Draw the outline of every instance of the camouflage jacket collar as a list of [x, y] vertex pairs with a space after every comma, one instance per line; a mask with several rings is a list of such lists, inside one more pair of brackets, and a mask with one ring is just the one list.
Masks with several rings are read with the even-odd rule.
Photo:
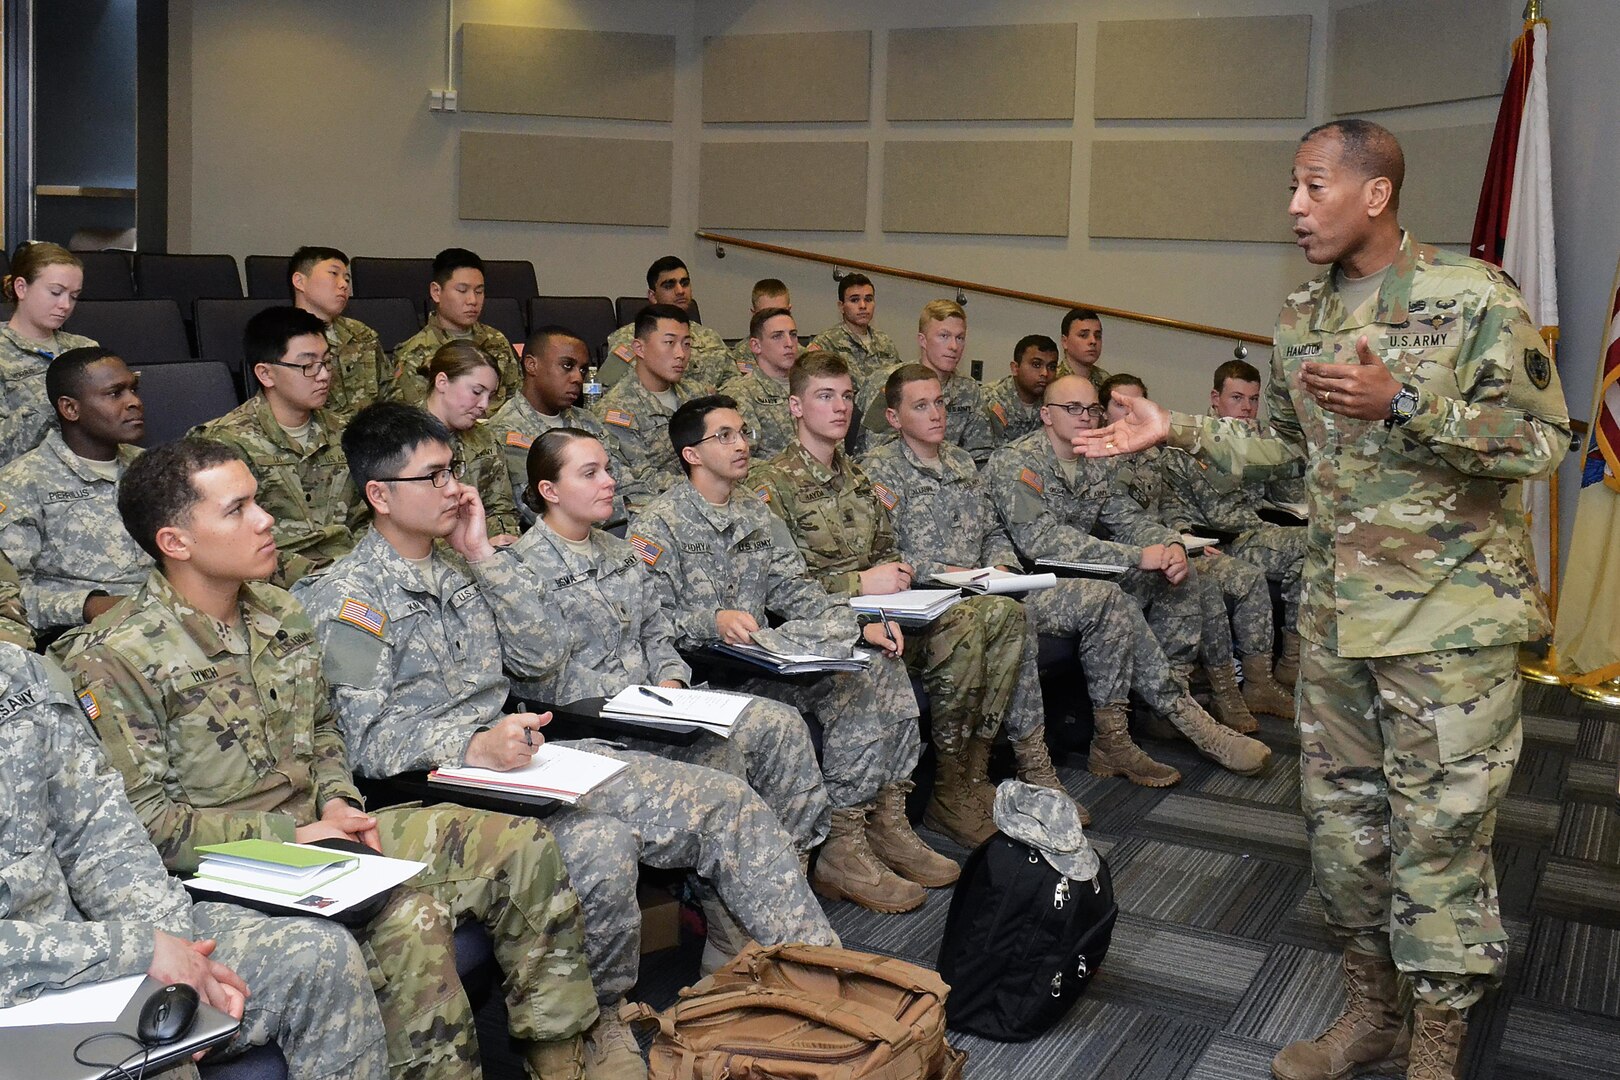
[[762, 365], [755, 360], [750, 360], [752, 367], [746, 378], [754, 384], [756, 393], [762, 400], [785, 401], [789, 394], [789, 384], [786, 378], [778, 380], [765, 372]]
[[936, 480], [941, 483], [960, 483], [971, 479], [976, 473], [971, 456], [954, 444], [946, 442], [940, 446], [937, 468], [925, 463], [904, 438], [897, 438], [892, 445], [898, 446], [900, 454], [915, 473], [922, 477]]
[[868, 326], [868, 336], [864, 341], [853, 333], [841, 322], [828, 333], [829, 338], [851, 349], [869, 355], [873, 355], [886, 351], [881, 347], [885, 334], [873, 327]]
[[[222, 657], [233, 652], [218, 632], [216, 619], [197, 609], [178, 593], [160, 570], [154, 568], [133, 600], [132, 612], [156, 609], [170, 618], [210, 658]], [[266, 601], [264, 591], [275, 588], [263, 582], [244, 582], [238, 593], [238, 609], [249, 635], [250, 654], [256, 656], [266, 641], [274, 638], [281, 627], [281, 616]]]
[[842, 446], [834, 445], [831, 466], [823, 464], [810, 453], [796, 437], [789, 447], [776, 459], [792, 473], [807, 476], [818, 483], [835, 488], [841, 488], [853, 479], [854, 465], [844, 452]]
[[248, 403], [251, 417], [267, 441], [303, 459], [311, 457], [328, 446], [331, 440], [328, 434], [332, 429], [332, 424], [324, 409], [317, 409], [311, 412], [308, 440], [304, 447], [298, 447], [274, 415], [265, 393], [261, 389]]
[[[1403, 232], [1401, 244], [1394, 261], [1390, 265], [1379, 290], [1376, 309], [1372, 321], [1381, 325], [1395, 325], [1403, 323], [1409, 318], [1409, 304], [1415, 277], [1425, 259], [1423, 251], [1409, 232]], [[1314, 307], [1311, 330], [1318, 333], [1338, 333], [1353, 327], [1351, 312], [1346, 311], [1333, 281], [1338, 265], [1334, 264], [1316, 279], [1318, 300]]]
[[724, 533], [740, 520], [740, 508], [747, 506], [752, 497], [747, 488], [734, 488], [730, 499], [727, 504], [720, 506], [710, 503], [689, 480], [684, 480], [671, 490], [673, 500], [686, 503], [693, 515], [704, 521], [718, 533]]
[[[67, 445], [59, 429], [53, 426], [47, 432], [41, 448], [55, 455], [71, 473], [88, 484], [107, 483], [102, 477], [87, 468], [82, 461]], [[120, 475], [141, 452], [140, 448], [130, 444], [120, 444], [116, 454]]]
[[63, 335], [54, 332], [49, 342], [37, 342], [27, 338], [17, 332], [7, 324], [0, 324], [0, 335], [10, 342], [22, 354], [36, 357], [47, 361], [67, 350], [61, 346]]
[[414, 565], [402, 555], [373, 527], [369, 527], [351, 552], [339, 561], [350, 577], [362, 579], [377, 588], [379, 594], [389, 590], [397, 590], [437, 607], [440, 598], [467, 583], [470, 578], [464, 566], [454, 552], [441, 542], [435, 541], [432, 551], [433, 563], [439, 586], [437, 593], [427, 587]]
[[355, 328], [363, 324], [349, 317], [339, 314], [330, 321], [325, 337], [330, 347], [336, 349], [356, 339], [358, 335]]

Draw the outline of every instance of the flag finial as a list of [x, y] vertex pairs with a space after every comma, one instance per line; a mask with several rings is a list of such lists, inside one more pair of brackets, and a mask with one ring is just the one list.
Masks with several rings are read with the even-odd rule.
[[1523, 17], [1525, 21], [1537, 21], [1543, 19], [1542, 4], [1542, 0], [1527, 0], [1524, 11]]

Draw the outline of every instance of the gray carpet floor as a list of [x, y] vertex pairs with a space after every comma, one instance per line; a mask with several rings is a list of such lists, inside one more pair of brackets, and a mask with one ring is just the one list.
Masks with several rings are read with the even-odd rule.
[[[1255, 1080], [1269, 1076], [1268, 1062], [1280, 1045], [1320, 1030], [1341, 1005], [1337, 954], [1324, 931], [1319, 900], [1311, 887], [1303, 823], [1298, 807], [1297, 738], [1287, 723], [1264, 718], [1262, 736], [1276, 753], [1266, 773], [1250, 781], [1205, 763], [1187, 744], [1144, 744], [1185, 774], [1180, 786], [1156, 791], [1089, 776], [1078, 757], [1059, 764], [1064, 782], [1093, 811], [1092, 841], [1110, 862], [1121, 913], [1109, 956], [1089, 992], [1057, 1028], [1027, 1044], [1000, 1044], [954, 1032], [949, 1041], [968, 1052], [967, 1076], [973, 1080], [1087, 1078], [1099, 1080]], [[1472, 1011], [1464, 1075], [1471, 1080], [1591, 1080], [1620, 1076], [1620, 814], [1616, 813], [1616, 763], [1620, 758], [1620, 712], [1585, 704], [1560, 688], [1526, 684], [1524, 753], [1498, 824], [1495, 858], [1513, 948], [1506, 981]], [[949, 890], [934, 890], [922, 910], [884, 917], [845, 903], [825, 905], [845, 945], [933, 966], [949, 902]], [[697, 976], [698, 941], [644, 957], [638, 997], [660, 1007]], [[506, 1052], [502, 1010], [494, 1001], [479, 1016], [490, 1077], [523, 1075]], [[940, 850], [964, 858], [966, 851], [925, 832]]]

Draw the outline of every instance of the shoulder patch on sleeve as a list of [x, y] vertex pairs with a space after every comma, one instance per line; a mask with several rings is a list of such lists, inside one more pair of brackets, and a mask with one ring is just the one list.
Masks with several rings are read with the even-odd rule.
[[1044, 493], [1044, 485], [1039, 475], [1032, 469], [1025, 467], [1019, 473], [1018, 480], [1031, 488], [1038, 493]]
[[897, 494], [885, 485], [873, 480], [873, 489], [879, 500], [887, 510], [894, 510], [899, 500]]
[[627, 364], [633, 362], [634, 357], [632, 347], [628, 344], [621, 344], [612, 350], [613, 354], [617, 356]]
[[0, 501], [0, 513], [4, 513], [8, 505]]
[[336, 619], [366, 631], [380, 638], [387, 618], [385, 614], [356, 599], [346, 597], [342, 601], [336, 615]]
[[625, 428], [634, 428], [635, 423], [633, 414], [621, 409], [608, 409], [601, 419], [606, 423]]
[[101, 716], [99, 704], [91, 690], [85, 689], [76, 695], [81, 708], [88, 720], [95, 721]]
[[506, 445], [527, 449], [531, 447], [534, 440], [533, 437], [526, 435], [519, 431], [509, 431], [505, 437], [505, 441]]
[[734, 365], [736, 369], [740, 374], [745, 375], [750, 374], [753, 369], [752, 365], [748, 362], [738, 358], [733, 360]]
[[629, 542], [644, 563], [650, 566], [655, 566], [664, 553], [662, 546], [638, 534], [632, 533], [629, 537]]
[[[1539, 390], [1546, 390], [1550, 384], [1552, 375], [1552, 364], [1545, 352], [1538, 348], [1526, 348], [1523, 354], [1523, 366], [1532, 384]], [[0, 512], [5, 508], [0, 503]]]
[[1007, 423], [1007, 417], [1004, 407], [999, 403], [994, 403], [989, 406], [990, 411], [1004, 427]]
[[762, 502], [768, 504], [771, 502], [771, 494], [768, 485], [761, 484], [754, 489], [756, 497]]

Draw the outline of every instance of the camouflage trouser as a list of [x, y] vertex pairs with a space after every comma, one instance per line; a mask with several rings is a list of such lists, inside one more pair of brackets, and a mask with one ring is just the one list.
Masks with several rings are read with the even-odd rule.
[[972, 596], [955, 605], [930, 625], [905, 630], [907, 666], [922, 680], [929, 702], [933, 744], [942, 753], [959, 754], [973, 734], [994, 736], [1019, 690], [1023, 699], [1019, 726], [1033, 729], [1040, 721], [1040, 694], [1036, 667], [1038, 644], [1034, 628], [1019, 603], [1007, 596]]
[[477, 1069], [478, 1047], [470, 1007], [456, 975], [452, 935], [460, 922], [477, 921], [489, 931], [504, 980], [510, 1034], [520, 1041], [551, 1041], [583, 1032], [597, 1016], [586, 956], [580, 899], [571, 888], [558, 844], [542, 823], [532, 819], [440, 804], [381, 809], [376, 814], [383, 854], [427, 863], [427, 868], [396, 893], [388, 908], [365, 929], [365, 946], [375, 973], [382, 977], [377, 993], [388, 1030], [391, 1073], [395, 1076], [465, 1076]]
[[1189, 669], [1198, 662], [1203, 617], [1196, 581], [1197, 569], [1190, 569], [1188, 578], [1179, 585], [1172, 585], [1161, 572], [1133, 569], [1127, 571], [1119, 580], [1119, 587], [1142, 607], [1145, 618], [1171, 665], [1179, 670]]
[[1259, 567], [1269, 580], [1277, 582], [1281, 591], [1284, 605], [1283, 629], [1297, 633], [1297, 617], [1302, 584], [1302, 572], [1306, 545], [1305, 528], [1268, 524], [1241, 534], [1226, 550], [1229, 554]]
[[801, 871], [792, 841], [763, 801], [741, 779], [722, 772], [588, 740], [566, 743], [629, 763], [627, 768], [570, 807], [547, 818], [585, 909], [586, 947], [598, 1001], [611, 1006], [635, 984], [639, 965], [640, 915], [635, 896], [638, 862], [664, 869], [693, 869], [715, 892], [745, 931], [762, 944], [797, 942], [831, 944], [833, 932]]
[[683, 747], [651, 740], [626, 740], [626, 746], [662, 757], [700, 765], [743, 778], [774, 812], [799, 852], [808, 853], [825, 841], [831, 821], [826, 789], [803, 716], [792, 706], [764, 698], [754, 698], [735, 724], [729, 738], [705, 732], [692, 745]]
[[194, 938], [217, 940], [214, 958], [240, 975], [250, 989], [240, 1030], [227, 1049], [211, 1051], [209, 1061], [228, 1057], [253, 1045], [276, 1041], [287, 1061], [289, 1076], [314, 1080], [329, 1077], [381, 1079], [389, 1074], [384, 1030], [360, 948], [344, 927], [316, 918], [267, 917], [226, 903], [198, 903], [192, 910]]
[[744, 692], [781, 701], [816, 716], [823, 728], [822, 771], [831, 808], [859, 806], [874, 800], [882, 787], [910, 777], [919, 759], [918, 705], [902, 660], [876, 657], [866, 672], [835, 673], [810, 681], [761, 677], [747, 680], [738, 687]]
[[1202, 656], [1207, 664], [1222, 658], [1230, 665], [1234, 641], [1240, 655], [1272, 656], [1274, 644], [1274, 623], [1272, 601], [1264, 573], [1251, 563], [1218, 553], [1198, 558], [1197, 569], [1202, 589], [1200, 596], [1205, 615]]
[[1470, 1006], [1499, 977], [1508, 952], [1490, 851], [1498, 803], [1507, 791], [1522, 742], [1517, 647], [1510, 645], [1365, 659], [1342, 658], [1308, 641], [1302, 651], [1299, 698], [1301, 788], [1316, 881], [1330, 926], [1356, 950], [1390, 957], [1413, 978], [1419, 1000], [1460, 1009]]
[[1060, 579], [1055, 588], [1027, 594], [1025, 607], [1032, 612], [1041, 633], [1077, 637], [1077, 655], [1085, 673], [1090, 698], [1095, 708], [1127, 704], [1132, 689], [1157, 712], [1167, 713], [1173, 703], [1185, 693], [1185, 685], [1179, 681], [1137, 604], [1112, 582], [1085, 578]]

